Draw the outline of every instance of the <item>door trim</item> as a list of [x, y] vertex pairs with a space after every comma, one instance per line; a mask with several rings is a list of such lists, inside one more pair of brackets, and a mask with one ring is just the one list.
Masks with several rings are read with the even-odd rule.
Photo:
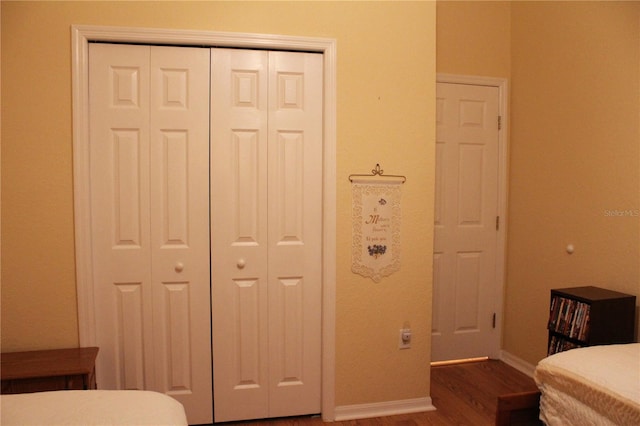
[[499, 91], [499, 114], [501, 118], [501, 127], [498, 133], [498, 214], [500, 218], [500, 225], [497, 236], [496, 259], [496, 276], [497, 284], [495, 290], [494, 300], [496, 300], [496, 331], [489, 357], [493, 359], [500, 359], [501, 354], [504, 293], [506, 270], [506, 247], [507, 225], [508, 168], [508, 80], [503, 78], [447, 74], [440, 73], [436, 74], [436, 83], [449, 83], [496, 87]]
[[333, 421], [335, 417], [335, 316], [336, 282], [336, 97], [337, 52], [335, 39], [244, 33], [233, 33], [187, 30], [90, 26], [72, 26], [72, 74], [74, 210], [76, 276], [79, 340], [81, 346], [94, 346], [96, 337], [92, 267], [89, 150], [89, 123], [88, 46], [91, 41], [155, 44], [187, 45], [303, 51], [323, 53], [324, 64], [323, 147], [323, 207], [322, 312], [322, 418], [326, 421]]

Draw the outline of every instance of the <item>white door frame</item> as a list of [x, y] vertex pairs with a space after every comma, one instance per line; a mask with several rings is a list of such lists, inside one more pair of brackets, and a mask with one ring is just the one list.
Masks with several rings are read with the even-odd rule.
[[335, 252], [336, 242], [336, 65], [337, 53], [335, 39], [240, 33], [230, 33], [203, 31], [92, 26], [72, 26], [72, 85], [73, 107], [73, 154], [76, 276], [78, 307], [79, 342], [81, 346], [94, 346], [96, 339], [92, 269], [89, 152], [89, 125], [88, 44], [93, 41], [251, 48], [305, 51], [322, 53], [324, 58], [323, 153], [323, 224], [322, 295], [322, 416], [325, 421], [332, 421], [335, 417], [335, 314], [336, 268]]
[[506, 269], [507, 202], [508, 190], [508, 122], [507, 118], [508, 104], [508, 83], [507, 79], [487, 77], [447, 74], [437, 73], [436, 78], [436, 83], [449, 83], [496, 87], [499, 91], [499, 103], [500, 129], [498, 133], [498, 201], [499, 228], [497, 236], [496, 257], [496, 315], [496, 339], [492, 343], [492, 349], [488, 357], [495, 359], [499, 359], [501, 355], [504, 289]]

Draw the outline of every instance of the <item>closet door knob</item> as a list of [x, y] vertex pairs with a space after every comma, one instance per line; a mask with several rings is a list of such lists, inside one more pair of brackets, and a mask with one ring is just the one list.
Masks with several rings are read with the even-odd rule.
[[245, 267], [246, 263], [245, 259], [241, 258], [237, 260], [237, 268], [239, 269], [243, 269]]
[[179, 273], [182, 272], [184, 268], [184, 264], [181, 262], [177, 262], [174, 269], [175, 269], [175, 271]]

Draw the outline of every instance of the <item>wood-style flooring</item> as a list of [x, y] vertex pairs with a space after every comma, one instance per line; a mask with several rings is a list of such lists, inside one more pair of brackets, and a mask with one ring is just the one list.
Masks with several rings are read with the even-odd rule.
[[[430, 412], [326, 423], [327, 426], [412, 426], [417, 425], [452, 426], [456, 425], [486, 426], [495, 425], [496, 404], [498, 395], [528, 391], [537, 389], [533, 379], [500, 361], [488, 360], [477, 362], [433, 367], [431, 373], [431, 396], [433, 404], [437, 409]], [[319, 416], [313, 416], [225, 423], [229, 425], [268, 426], [318, 426], [324, 424]]]

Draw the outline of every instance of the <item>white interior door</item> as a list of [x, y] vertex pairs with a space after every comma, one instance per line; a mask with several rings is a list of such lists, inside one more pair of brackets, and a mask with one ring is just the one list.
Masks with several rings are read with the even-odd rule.
[[190, 423], [211, 423], [212, 417], [209, 246], [209, 49], [90, 44], [90, 151], [93, 272], [96, 327], [96, 342], [100, 349], [97, 361], [97, 383], [102, 389], [143, 389], [159, 391], [174, 397], [184, 405]]
[[435, 217], [432, 361], [438, 361], [488, 356], [494, 349], [499, 337], [495, 329], [496, 300], [498, 286], [496, 266], [498, 199], [498, 141], [499, 89], [496, 87], [446, 83], [437, 83], [436, 188]]
[[317, 413], [321, 410], [321, 336], [322, 160], [322, 56], [318, 54], [214, 49], [212, 53], [211, 160], [211, 261], [215, 420], [223, 421]]

